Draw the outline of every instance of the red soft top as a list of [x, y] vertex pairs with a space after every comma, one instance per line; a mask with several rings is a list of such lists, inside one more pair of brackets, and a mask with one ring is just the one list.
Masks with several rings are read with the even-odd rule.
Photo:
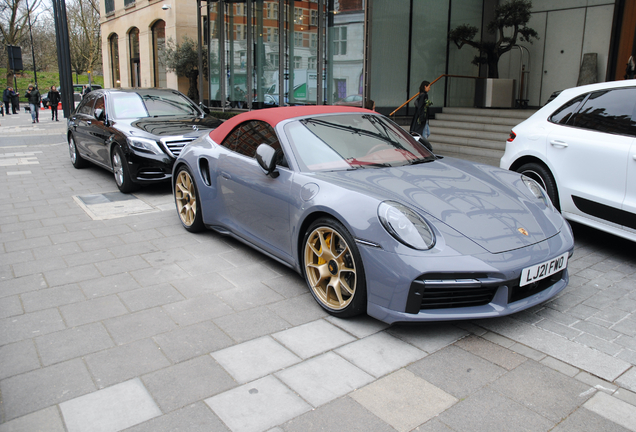
[[258, 120], [268, 122], [273, 128], [280, 122], [291, 118], [319, 114], [358, 112], [373, 112], [362, 108], [323, 105], [317, 106], [297, 106], [270, 108], [250, 111], [240, 114], [229, 119], [215, 129], [210, 132], [209, 136], [217, 143], [221, 143], [226, 136], [239, 124], [249, 120]]

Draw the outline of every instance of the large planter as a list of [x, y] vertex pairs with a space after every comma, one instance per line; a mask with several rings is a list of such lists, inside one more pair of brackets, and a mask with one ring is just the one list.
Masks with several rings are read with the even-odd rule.
[[488, 78], [477, 80], [475, 91], [475, 107], [500, 108], [512, 108], [514, 105], [514, 99], [515, 79]]

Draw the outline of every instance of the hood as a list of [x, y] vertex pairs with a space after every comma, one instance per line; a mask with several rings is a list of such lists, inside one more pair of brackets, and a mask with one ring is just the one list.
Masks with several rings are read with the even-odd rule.
[[130, 123], [118, 120], [120, 129], [123, 123], [132, 127], [154, 135], [159, 137], [172, 136], [199, 136], [204, 132], [216, 128], [223, 122], [215, 117], [207, 116], [204, 117], [189, 116], [185, 117], [150, 117], [132, 120]]
[[[534, 244], [556, 235], [560, 230], [563, 222], [561, 217], [555, 210], [548, 208], [531, 195], [518, 173], [449, 158], [411, 166], [322, 173], [317, 174], [323, 179], [366, 194], [374, 195], [381, 200], [396, 200], [416, 209], [434, 225], [436, 221], [442, 222], [492, 253], [500, 253]], [[523, 234], [524, 229], [528, 235]]]

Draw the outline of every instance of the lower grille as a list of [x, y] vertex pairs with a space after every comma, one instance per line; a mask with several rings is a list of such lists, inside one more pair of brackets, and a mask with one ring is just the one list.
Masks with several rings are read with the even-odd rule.
[[421, 310], [444, 309], [483, 306], [489, 304], [493, 299], [498, 289], [503, 286], [507, 286], [509, 294], [508, 303], [518, 301], [543, 291], [556, 283], [563, 277], [563, 270], [553, 276], [524, 287], [519, 287], [519, 279], [507, 280], [480, 273], [452, 273], [426, 274], [422, 275], [412, 282], [410, 289], [405, 311], [407, 313], [417, 314]]
[[162, 140], [162, 141], [168, 150], [170, 154], [174, 157], [178, 157], [180, 153], [184, 146], [196, 138], [184, 138], [177, 140]]

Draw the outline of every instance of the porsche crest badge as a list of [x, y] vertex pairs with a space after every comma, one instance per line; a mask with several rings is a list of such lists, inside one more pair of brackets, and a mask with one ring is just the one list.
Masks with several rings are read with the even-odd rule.
[[523, 228], [518, 228], [518, 232], [519, 232], [525, 236], [528, 236], [529, 234], [527, 230]]

